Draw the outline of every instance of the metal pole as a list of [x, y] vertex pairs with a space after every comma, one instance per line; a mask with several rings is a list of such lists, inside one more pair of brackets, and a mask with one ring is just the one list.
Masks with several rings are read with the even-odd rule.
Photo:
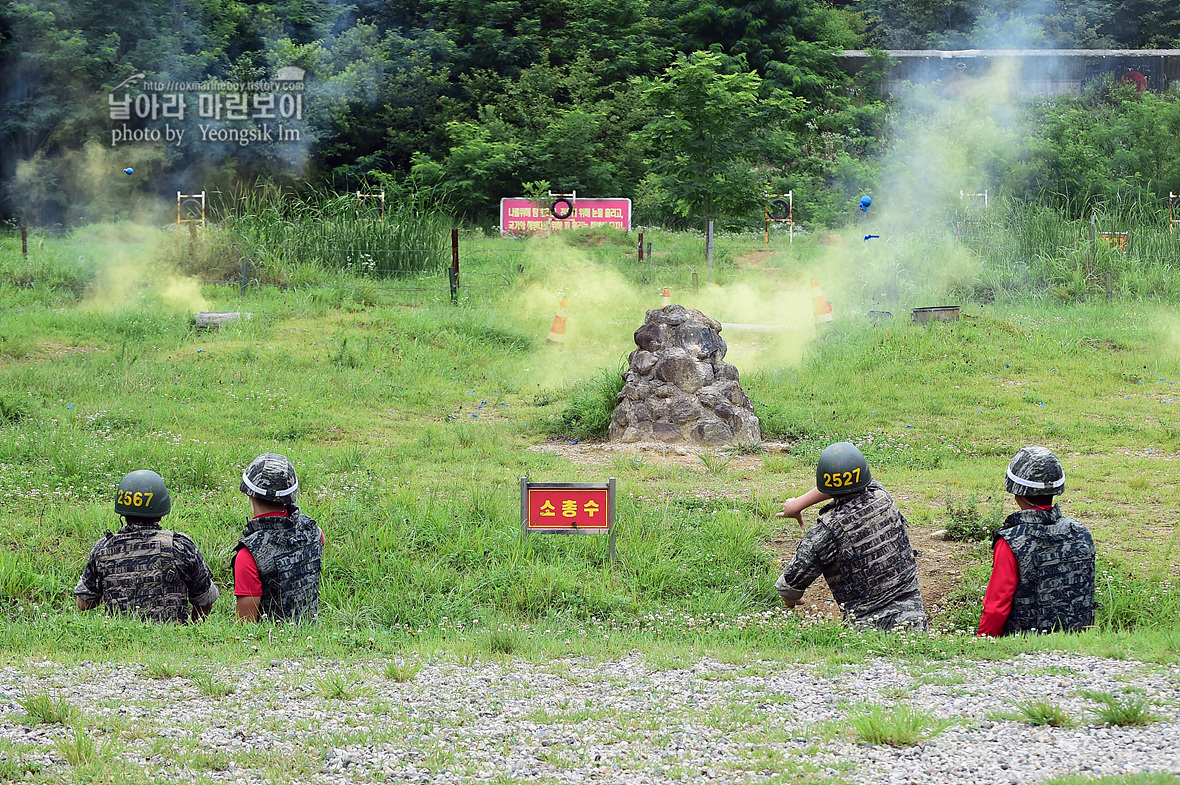
[[459, 232], [457, 227], [451, 229], [452, 264], [448, 271], [451, 302], [457, 305], [457, 301], [459, 282]]
[[24, 260], [27, 261], [28, 257], [27, 227], [28, 226], [22, 224], [21, 229], [21, 235], [22, 255]]
[[699, 285], [698, 273], [694, 271], [692, 274], [692, 285], [694, 292], [698, 291]]
[[714, 220], [708, 220], [707, 237], [708, 274], [708, 281], [711, 285], [713, 276], [713, 242]]
[[615, 532], [615, 512], [616, 490], [616, 478], [610, 477], [608, 484], [608, 505], [609, 509], [608, 526], [609, 530], [608, 539], [609, 541], [608, 546], [609, 556], [612, 566], [616, 561]]
[[245, 295], [248, 284], [249, 263], [247, 259], [243, 259], [241, 267], [240, 296], [244, 296]]
[[520, 542], [523, 547], [527, 535], [528, 517], [528, 476], [520, 478], [521, 498], [521, 535]]
[[641, 262], [644, 260], [644, 234], [641, 230], [638, 234], [638, 261]]
[[789, 244], [793, 246], [793, 189], [788, 192], [789, 216]]

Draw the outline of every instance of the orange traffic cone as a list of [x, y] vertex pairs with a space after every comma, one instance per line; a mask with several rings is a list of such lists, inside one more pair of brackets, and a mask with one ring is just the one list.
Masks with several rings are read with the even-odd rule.
[[554, 344], [564, 344], [566, 341], [566, 315], [568, 304], [567, 298], [562, 298], [550, 329], [547, 341]]
[[671, 304], [671, 300], [670, 289], [669, 287], [663, 287], [661, 306], [666, 306]]
[[817, 280], [813, 278], [811, 281], [813, 302], [814, 323], [818, 326], [823, 323], [833, 321], [832, 308], [831, 304], [826, 301]]

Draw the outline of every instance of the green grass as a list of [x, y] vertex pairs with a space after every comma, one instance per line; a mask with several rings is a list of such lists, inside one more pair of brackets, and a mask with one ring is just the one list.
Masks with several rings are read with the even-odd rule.
[[412, 681], [416, 678], [422, 667], [421, 662], [399, 662], [395, 660], [390, 660], [387, 664], [385, 670], [386, 678], [398, 683], [404, 683]]
[[1163, 717], [1152, 710], [1156, 703], [1153, 699], [1140, 695], [1129, 695], [1119, 696], [1112, 693], [1086, 690], [1078, 694], [1098, 704], [1090, 710], [1098, 720], [1105, 724], [1121, 726], [1143, 726], [1162, 721]]
[[316, 677], [315, 682], [317, 691], [323, 698], [341, 700], [351, 700], [359, 695], [362, 691], [362, 686], [350, 673], [329, 672], [320, 677]]
[[78, 718], [79, 710], [63, 696], [46, 693], [37, 693], [17, 700], [17, 704], [25, 713], [32, 724], [55, 724], [68, 725]]
[[209, 671], [197, 671], [189, 676], [190, 680], [200, 694], [217, 699], [223, 698], [235, 692], [236, 688], [232, 683], [219, 680]]
[[1173, 774], [1161, 772], [1157, 773], [1149, 773], [1118, 775], [1110, 775], [1095, 777], [1080, 775], [1068, 775], [1044, 781], [1044, 785], [1180, 785], [1180, 776]]
[[71, 766], [78, 767], [90, 765], [98, 761], [101, 755], [105, 756], [107, 752], [104, 745], [100, 745], [98, 741], [81, 726], [75, 726], [70, 734], [57, 740], [55, 744], [56, 749]]
[[[742, 458], [714, 472], [652, 455], [590, 454], [579, 464], [538, 448], [601, 434], [642, 311], [659, 303], [658, 288], [637, 284], [621, 244], [524, 243], [463, 234], [468, 285], [456, 308], [443, 287], [422, 293], [382, 285], [357, 300], [355, 275], [308, 270], [306, 288], [252, 288], [240, 304], [255, 317], [213, 333], [194, 332], [189, 311], [156, 297], [161, 284], [149, 280], [119, 304], [101, 304], [64, 286], [35, 292], [11, 283], [88, 248], [93, 269], [119, 233], [95, 229], [85, 236], [45, 239], [26, 267], [0, 244], [0, 335], [18, 335], [25, 351], [0, 355], [4, 416], [0, 428], [0, 648], [10, 656], [136, 659], [145, 651], [172, 664], [148, 663], [163, 678], [208, 670], [209, 661], [326, 654], [340, 657], [412, 654], [432, 647], [538, 659], [578, 652], [606, 656], [636, 648], [731, 653], [760, 650], [809, 661], [838, 652], [852, 662], [873, 652], [920, 657], [993, 656], [1052, 647], [1171, 661], [1177, 657], [1176, 526], [1157, 514], [1180, 503], [1166, 458], [1180, 449], [1180, 431], [1171, 423], [1180, 369], [1175, 345], [1180, 323], [1170, 305], [1142, 303], [972, 305], [958, 323], [919, 328], [899, 318], [881, 326], [857, 317], [852, 293], [824, 284], [838, 317], [826, 336], [803, 336], [796, 355], [725, 334], [767, 440], [788, 440], [790, 453], [744, 448]], [[1103, 558], [1097, 631], [982, 643], [963, 635], [908, 640], [866, 634], [840, 639], [838, 629], [781, 615], [773, 588], [777, 564], [767, 545], [787, 524], [770, 516], [784, 498], [813, 486], [815, 457], [836, 439], [852, 439], [915, 526], [947, 528], [949, 500], [985, 520], [1001, 511], [1003, 468], [1017, 447], [1040, 442], [1063, 453], [1069, 480], [1063, 507], [1091, 527]], [[72, 590], [93, 542], [118, 523], [111, 510], [112, 490], [124, 473], [140, 466], [161, 470], [174, 496], [168, 523], [198, 541], [224, 594], [207, 624], [164, 628], [73, 610]], [[327, 531], [320, 623], [309, 629], [276, 628], [250, 638], [233, 620], [228, 557], [249, 511], [236, 485], [244, 464], [266, 449], [289, 454], [301, 475], [300, 503]], [[564, 481], [618, 480], [618, 563], [610, 564], [603, 537], [519, 537], [519, 478]], [[728, 238], [717, 290], [677, 287], [677, 300], [736, 321], [745, 289], [785, 295], [822, 262], [820, 245], [775, 249], [759, 270], [742, 271], [742, 238]], [[974, 629], [990, 556], [985, 547], [971, 554], [961, 588], [935, 621], [940, 630]], [[653, 234], [668, 280], [693, 271], [697, 237]], [[571, 342], [562, 353], [544, 346], [558, 291], [571, 294]], [[199, 290], [212, 311], [238, 308], [237, 287], [206, 285]]]
[[1047, 700], [1039, 699], [1024, 701], [1008, 701], [1016, 710], [1018, 719], [1031, 725], [1045, 725], [1053, 727], [1068, 728], [1076, 725], [1076, 721], [1059, 705]]
[[871, 704], [855, 710], [849, 714], [847, 721], [857, 739], [867, 744], [900, 747], [912, 746], [939, 733], [951, 724], [948, 720], [939, 719], [908, 704], [898, 704], [890, 708], [877, 704]]

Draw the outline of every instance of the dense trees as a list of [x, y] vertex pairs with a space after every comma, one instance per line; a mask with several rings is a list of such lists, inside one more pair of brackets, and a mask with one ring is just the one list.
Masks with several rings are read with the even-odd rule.
[[[864, 47], [1180, 45], [1180, 7], [1137, 0], [1050, 0], [1035, 7], [1009, 0], [605, 0], [590, 3], [508, 0], [362, 0], [347, 6], [328, 0], [24, 0], [3, 5], [0, 50], [4, 95], [0, 116], [0, 212], [46, 224], [115, 217], [133, 210], [136, 194], [167, 194], [199, 186], [221, 190], [258, 178], [307, 180], [343, 190], [367, 181], [433, 195], [470, 220], [492, 216], [499, 198], [540, 182], [593, 195], [633, 197], [642, 221], [698, 224], [708, 216], [739, 219], [752, 211], [763, 189], [805, 191], [799, 218], [832, 222], [877, 174], [876, 157], [888, 146], [887, 111], [866, 72], [852, 79], [840, 68], [839, 49]], [[107, 95], [134, 72], [161, 81], [218, 78], [244, 82], [271, 78], [280, 66], [298, 66], [307, 72], [299, 145], [197, 144], [199, 117], [185, 117], [186, 144], [111, 145]], [[1158, 139], [1157, 150], [1168, 150], [1169, 100], [1125, 96], [1102, 105], [1112, 124], [1096, 126], [1077, 102], [1048, 102], [1035, 110], [1044, 129], [1028, 154], [1008, 168], [1017, 184], [1094, 194], [1100, 180], [1078, 145], [1106, 145], [1123, 168], [1153, 178], [1172, 177], [1169, 160], [1134, 139]], [[1125, 125], [1130, 150], [1109, 147]], [[146, 175], [133, 181], [117, 175], [127, 165]]]

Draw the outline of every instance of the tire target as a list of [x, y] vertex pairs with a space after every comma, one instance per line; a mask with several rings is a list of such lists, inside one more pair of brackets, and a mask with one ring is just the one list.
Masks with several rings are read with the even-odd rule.
[[790, 204], [786, 199], [780, 198], [776, 198], [769, 201], [768, 215], [772, 220], [784, 220], [789, 217], [790, 209]]
[[193, 221], [200, 220], [203, 216], [204, 205], [202, 201], [196, 198], [184, 198], [180, 205], [180, 210], [184, 217], [184, 220]]
[[[553, 217], [558, 220], [563, 220], [567, 219], [573, 214], [574, 210], [573, 203], [570, 198], [562, 196], [557, 198], [551, 205], [550, 212]], [[564, 210], [561, 206], [564, 205]]]

